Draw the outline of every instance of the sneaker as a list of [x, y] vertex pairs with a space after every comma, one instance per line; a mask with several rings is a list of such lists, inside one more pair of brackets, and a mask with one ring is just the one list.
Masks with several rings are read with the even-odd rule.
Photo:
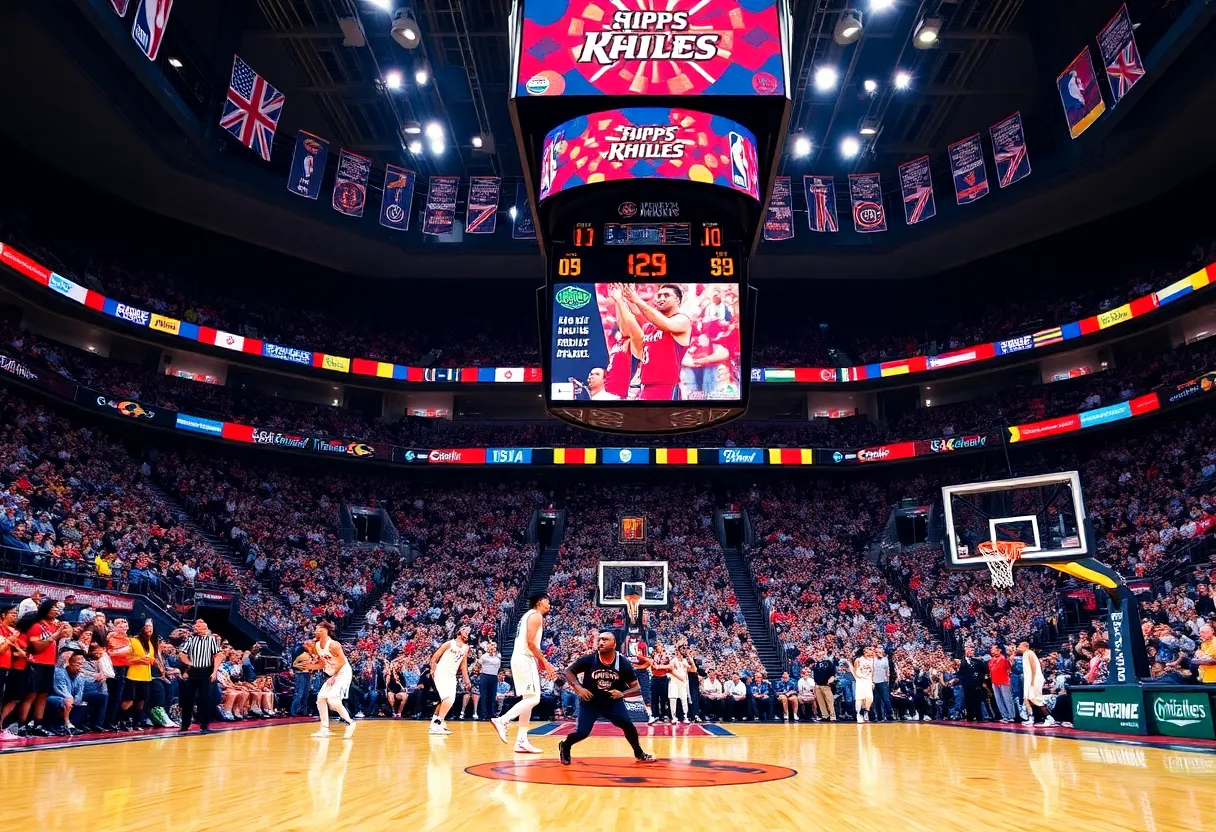
[[571, 765], [571, 759], [570, 750], [565, 741], [564, 740], [558, 743], [559, 758], [561, 765]]
[[865, 722], [864, 721], [863, 716], [859, 713], [856, 717], [856, 722], [860, 724]]
[[647, 724], [654, 724], [658, 722], [658, 718], [656, 716], [652, 715], [648, 718]]
[[361, 711], [360, 711], [355, 714], [355, 718], [358, 719], [364, 718], [365, 714]]
[[1052, 727], [1058, 724], [1052, 716], [1048, 715], [1045, 719], [1043, 726], [1046, 727]]
[[683, 724], [691, 724], [689, 719], [687, 718], [686, 717], [683, 721]]
[[19, 735], [17, 734], [15, 730], [11, 730], [13, 726], [12, 726], [0, 732], [0, 741], [11, 741], [20, 739]]
[[447, 732], [437, 723], [431, 723], [428, 732], [430, 735], [445, 736], [451, 732]]
[[475, 714], [472, 718], [475, 721], [479, 721], [480, 719], [480, 717], [479, 716]]
[[541, 749], [534, 746], [527, 740], [520, 740], [522, 741], [517, 741], [514, 747], [514, 752], [519, 753], [538, 754], [543, 753]]
[[348, 739], [352, 738], [354, 734], [357, 727], [357, 723], [352, 722], [345, 727], [344, 735], [344, 739]]
[[[310, 736], [314, 737], [323, 738], [330, 737], [334, 736], [333, 732], [326, 728], [320, 728]], [[208, 729], [202, 729], [205, 731]]]
[[1034, 727], [1034, 723], [1033, 719], [1029, 719], [1022, 721], [1021, 725], [1028, 727]]
[[1073, 723], [1068, 721], [1063, 721], [1058, 724], [1062, 727], [1069, 728], [1073, 728]]
[[490, 722], [496, 731], [500, 739], [504, 744], [508, 743], [507, 732], [507, 726], [497, 718], [490, 718]]
[[798, 715], [796, 713], [793, 717], [793, 721], [795, 722], [799, 722], [800, 720]]
[[933, 721], [931, 717], [929, 715], [925, 715], [922, 719], [923, 721], [928, 722]]
[[635, 758], [638, 763], [648, 764], [657, 762], [656, 758], [648, 753], [645, 753], [641, 756]]

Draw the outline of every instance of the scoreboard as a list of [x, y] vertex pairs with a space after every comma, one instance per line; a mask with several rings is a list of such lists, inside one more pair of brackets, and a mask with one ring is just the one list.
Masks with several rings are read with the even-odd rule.
[[741, 8], [735, 0], [639, 0], [638, 10], [626, 10], [611, 0], [516, 0], [511, 37], [514, 84], [510, 105], [539, 240], [546, 260], [546, 285], [538, 294], [546, 402], [552, 415], [575, 424], [611, 432], [656, 433], [686, 432], [716, 425], [744, 414], [748, 401], [754, 292], [748, 285], [748, 260], [755, 247], [789, 118], [789, 17], [785, 0], [753, 0]]

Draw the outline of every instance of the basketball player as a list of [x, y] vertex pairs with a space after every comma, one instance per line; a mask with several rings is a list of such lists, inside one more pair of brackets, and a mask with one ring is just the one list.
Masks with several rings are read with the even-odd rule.
[[578, 659], [565, 670], [566, 682], [581, 700], [576, 731], [558, 745], [560, 762], [564, 765], [571, 765], [571, 747], [590, 735], [596, 721], [602, 716], [623, 732], [633, 751], [636, 760], [641, 763], [655, 763], [655, 758], [644, 751], [640, 745], [638, 732], [631, 720], [624, 702], [626, 697], [640, 695], [640, 689], [631, 664], [616, 649], [616, 640], [612, 633], [606, 631], [598, 633], [595, 651]]
[[437, 735], [452, 734], [446, 725], [445, 718], [454, 701], [457, 684], [457, 670], [461, 673], [467, 690], [471, 688], [467, 667], [471, 629], [470, 625], [464, 625], [459, 630], [456, 638], [447, 641], [437, 649], [430, 659], [431, 674], [440, 700], [434, 711], [429, 733]]
[[656, 641], [656, 633], [648, 627], [648, 612], [640, 611], [637, 619], [630, 620], [627, 612], [623, 626], [614, 636], [615, 643], [623, 644], [623, 653], [633, 666], [634, 672], [639, 684], [639, 692], [636, 696], [641, 697], [649, 725], [658, 721], [651, 709], [651, 672], [652, 662], [649, 656], [648, 642], [652, 644]]
[[680, 374], [683, 358], [691, 339], [692, 323], [688, 316], [679, 311], [683, 300], [683, 289], [673, 282], [660, 285], [654, 296], [654, 305], [649, 304], [638, 296], [634, 284], [625, 284], [622, 296], [646, 321], [640, 332], [631, 334], [634, 353], [642, 355], [639, 377], [641, 387], [640, 400], [668, 401], [681, 399]]
[[874, 662], [872, 655], [872, 648], [864, 647], [858, 649], [854, 663], [855, 689], [856, 706], [857, 710], [856, 719], [858, 723], [869, 722], [869, 714], [873, 701], [874, 690], [873, 686]]
[[608, 339], [607, 346], [609, 359], [605, 374], [604, 385], [606, 392], [619, 399], [624, 399], [628, 397], [631, 382], [640, 362], [642, 353], [640, 349], [635, 355], [632, 334], [636, 329], [640, 334], [640, 326], [634, 313], [625, 302], [623, 296], [623, 284], [615, 283], [609, 285], [609, 297], [615, 304], [616, 325]]
[[1042, 727], [1052, 727], [1057, 723], [1047, 710], [1044, 697], [1045, 679], [1039, 659], [1028, 643], [1024, 641], [1018, 644], [1018, 652], [1023, 658], [1024, 702], [1028, 715], [1027, 719], [1022, 722], [1023, 726], [1032, 727], [1036, 726], [1036, 717], [1043, 717]]
[[529, 610], [520, 618], [512, 654], [511, 669], [516, 691], [522, 699], [500, 717], [489, 720], [502, 741], [507, 742], [507, 724], [517, 716], [520, 720], [514, 752], [519, 753], [541, 753], [541, 749], [535, 747], [528, 740], [529, 722], [532, 710], [540, 701], [541, 690], [540, 671], [544, 671], [549, 678], [556, 676], [556, 670], [545, 657], [540, 649], [543, 633], [544, 616], [548, 613], [551, 607], [547, 594], [539, 593], [529, 598]]
[[311, 670], [323, 670], [327, 677], [317, 694], [317, 704], [321, 727], [311, 736], [318, 737], [328, 737], [333, 735], [329, 728], [329, 710], [333, 710], [347, 725], [344, 738], [353, 737], [356, 725], [342, 702], [348, 694], [353, 677], [353, 671], [344, 654], [341, 644], [331, 637], [335, 626], [328, 622], [320, 622], [315, 626], [313, 651], [316, 658]]

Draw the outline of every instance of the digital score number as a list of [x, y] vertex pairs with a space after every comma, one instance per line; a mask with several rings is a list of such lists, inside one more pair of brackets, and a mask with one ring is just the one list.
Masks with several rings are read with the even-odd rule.
[[560, 277], [579, 277], [582, 273], [582, 267], [581, 258], [576, 255], [565, 255], [558, 258], [557, 265], [557, 272]]
[[665, 278], [668, 273], [668, 260], [666, 252], [638, 252], [628, 254], [627, 269], [629, 276], [637, 278]]

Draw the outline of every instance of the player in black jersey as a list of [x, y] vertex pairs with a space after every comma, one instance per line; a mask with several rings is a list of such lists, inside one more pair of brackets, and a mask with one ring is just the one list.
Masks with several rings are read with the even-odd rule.
[[639, 685], [631, 663], [616, 650], [616, 639], [611, 632], [599, 632], [596, 641], [596, 652], [582, 656], [565, 670], [566, 681], [581, 700], [576, 731], [558, 745], [560, 760], [563, 765], [571, 764], [571, 747], [589, 736], [596, 721], [601, 716], [623, 731], [638, 761], [644, 763], [654, 762], [655, 758], [645, 752], [640, 745], [638, 731], [631, 721], [624, 701], [626, 697], [640, 695]]

